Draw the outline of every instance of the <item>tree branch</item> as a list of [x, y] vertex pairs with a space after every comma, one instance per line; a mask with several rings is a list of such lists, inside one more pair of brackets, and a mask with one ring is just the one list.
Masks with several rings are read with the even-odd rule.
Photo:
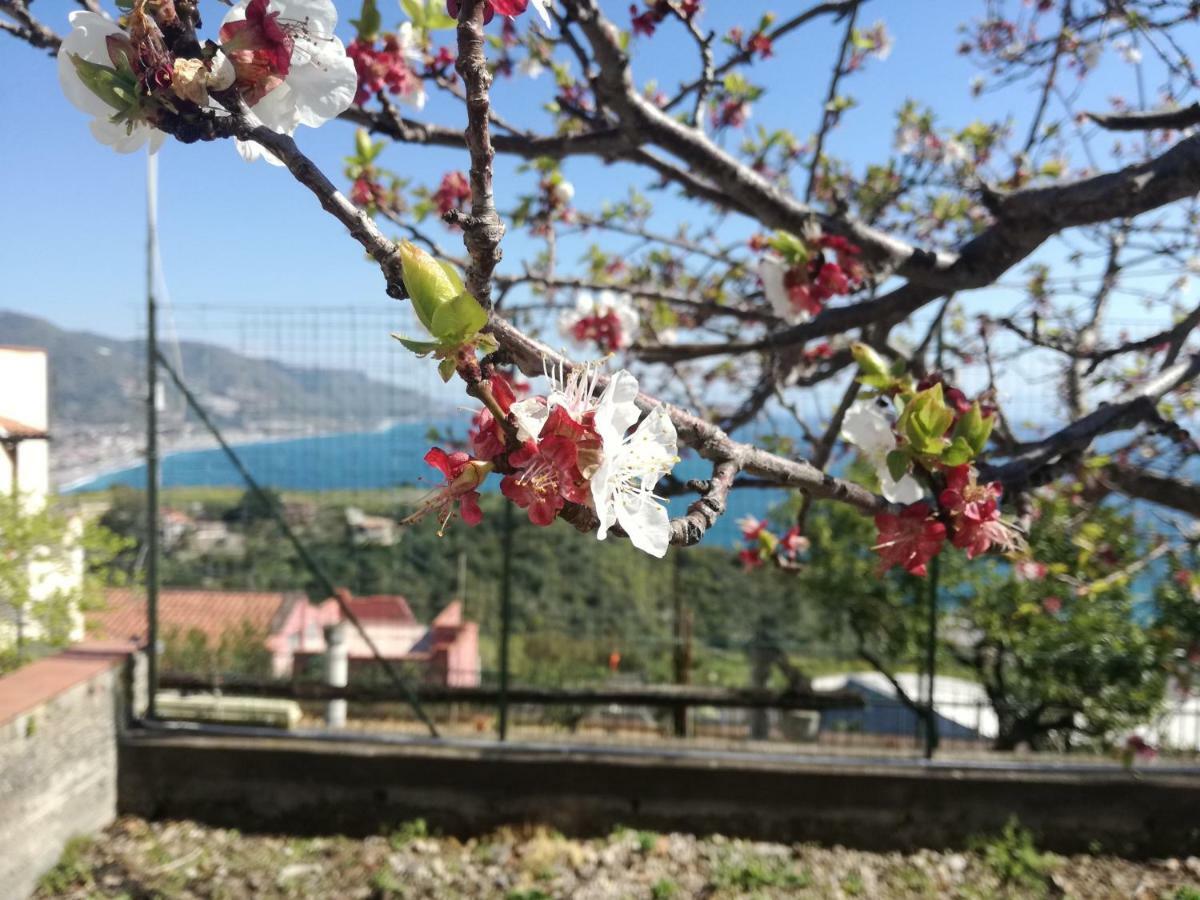
[[1200, 103], [1193, 103], [1187, 107], [1115, 114], [1087, 113], [1088, 118], [1107, 130], [1118, 131], [1137, 131], [1159, 129], [1183, 129], [1200, 123]]
[[471, 160], [470, 177], [472, 204], [470, 217], [459, 216], [455, 221], [463, 227], [465, 244], [471, 259], [467, 272], [466, 285], [471, 294], [486, 308], [491, 308], [491, 277], [502, 255], [499, 246], [505, 230], [495, 206], [492, 182], [492, 162], [494, 157], [489, 126], [490, 101], [488, 92], [493, 78], [488, 68], [484, 46], [483, 18], [487, 5], [486, 0], [464, 0], [457, 27], [458, 55], [455, 68], [465, 83], [468, 121], [465, 137]]

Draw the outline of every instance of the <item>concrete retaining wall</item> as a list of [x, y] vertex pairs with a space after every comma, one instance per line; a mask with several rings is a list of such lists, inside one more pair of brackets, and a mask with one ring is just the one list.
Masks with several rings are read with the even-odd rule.
[[1200, 779], [1181, 776], [1136, 777], [1118, 770], [1058, 774], [942, 768], [909, 770], [751, 761], [634, 758], [604, 753], [531, 751], [495, 746], [450, 748], [233, 736], [202, 737], [133, 732], [121, 745], [120, 808], [150, 818], [190, 818], [243, 830], [367, 834], [416, 816], [451, 834], [479, 833], [505, 823], [540, 822], [577, 835], [604, 833], [618, 824], [664, 831], [714, 832], [780, 841], [816, 841], [876, 849], [962, 846], [972, 834], [998, 831], [1013, 814], [1035, 831], [1044, 847], [1065, 852], [1102, 848], [1128, 856], [1191, 855], [1200, 852]]
[[117, 792], [117, 738], [125, 716], [126, 648], [85, 646], [30, 664], [0, 680], [0, 898], [26, 898], [40, 875], [55, 864], [66, 841], [74, 835], [90, 833], [108, 824], [115, 817]]

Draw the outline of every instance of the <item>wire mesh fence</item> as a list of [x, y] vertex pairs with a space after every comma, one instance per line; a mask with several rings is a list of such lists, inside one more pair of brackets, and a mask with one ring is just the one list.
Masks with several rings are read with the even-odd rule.
[[[407, 528], [399, 524], [440, 477], [421, 461], [430, 444], [462, 441], [468, 421], [460, 395], [442, 384], [433, 367], [400, 351], [388, 335], [399, 319], [391, 309], [248, 310], [175, 308], [160, 349], [165, 365], [194, 396], [191, 404], [169, 379], [159, 406], [164, 457], [158, 525], [162, 549], [158, 644], [164, 717], [392, 735], [427, 734], [419, 709], [406, 702], [390, 669], [399, 673], [441, 735], [563, 743], [753, 750], [772, 753], [918, 756], [927, 749], [928, 733], [918, 702], [930, 694], [922, 648], [890, 678], [870, 670], [849, 639], [791, 592], [785, 576], [740, 573], [728, 549], [737, 530], [730, 513], [715, 545], [653, 560], [616, 541], [584, 541], [563, 523], [541, 530], [519, 518], [509, 531], [497, 497], [484, 497], [485, 523], [473, 530], [456, 523], [443, 534], [432, 518]], [[941, 672], [933, 685], [933, 711], [941, 754], [987, 753], [1001, 730], [992, 702], [966, 672]], [[73, 488], [103, 506], [105, 521], [136, 539], [145, 533], [144, 467], [113, 463]], [[102, 636], [146, 639], [145, 593], [114, 590], [92, 625]], [[1164, 745], [1200, 752], [1200, 708], [1177, 703]], [[349, 619], [363, 626], [345, 634], [345, 675], [329, 673], [333, 630]], [[755, 491], [742, 501], [760, 516], [782, 497], [777, 492]], [[214, 439], [199, 410], [223, 436], [261, 491], [257, 491]], [[135, 541], [124, 563], [133, 574], [144, 564], [144, 541]]]

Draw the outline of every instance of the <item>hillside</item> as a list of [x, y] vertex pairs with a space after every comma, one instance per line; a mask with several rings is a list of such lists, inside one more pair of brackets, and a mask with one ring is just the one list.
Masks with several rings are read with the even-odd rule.
[[[429, 400], [417, 392], [379, 382], [353, 371], [293, 366], [270, 360], [246, 357], [217, 345], [186, 341], [179, 343], [179, 353], [188, 383], [220, 425], [234, 429], [257, 430], [266, 422], [299, 422], [324, 428], [373, 425], [385, 419], [396, 419], [427, 413]], [[50, 410], [52, 427], [59, 431], [98, 426], [127, 426], [142, 421], [145, 345], [141, 340], [116, 340], [88, 332], [64, 330], [43, 319], [0, 310], [0, 343], [44, 347], [50, 356]], [[167, 422], [178, 422], [183, 413], [183, 398], [167, 384]]]

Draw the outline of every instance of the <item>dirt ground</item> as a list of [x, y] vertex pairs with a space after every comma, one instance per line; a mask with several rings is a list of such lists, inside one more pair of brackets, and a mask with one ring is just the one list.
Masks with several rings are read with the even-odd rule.
[[249, 835], [187, 822], [148, 822], [126, 817], [95, 837], [75, 839], [66, 849], [59, 864], [44, 877], [35, 898], [113, 898], [501, 898], [505, 900], [644, 898], [651, 900], [752, 897], [867, 898], [1153, 898], [1157, 900], [1200, 900], [1200, 858], [1134, 862], [1106, 856], [1063, 857], [1039, 852], [1026, 832], [1016, 827], [974, 842], [971, 852], [868, 853], [837, 847], [775, 844], [619, 829], [603, 839], [572, 840], [545, 829], [506, 829], [467, 842], [431, 835], [421, 821], [405, 823], [390, 834], [362, 839]]

